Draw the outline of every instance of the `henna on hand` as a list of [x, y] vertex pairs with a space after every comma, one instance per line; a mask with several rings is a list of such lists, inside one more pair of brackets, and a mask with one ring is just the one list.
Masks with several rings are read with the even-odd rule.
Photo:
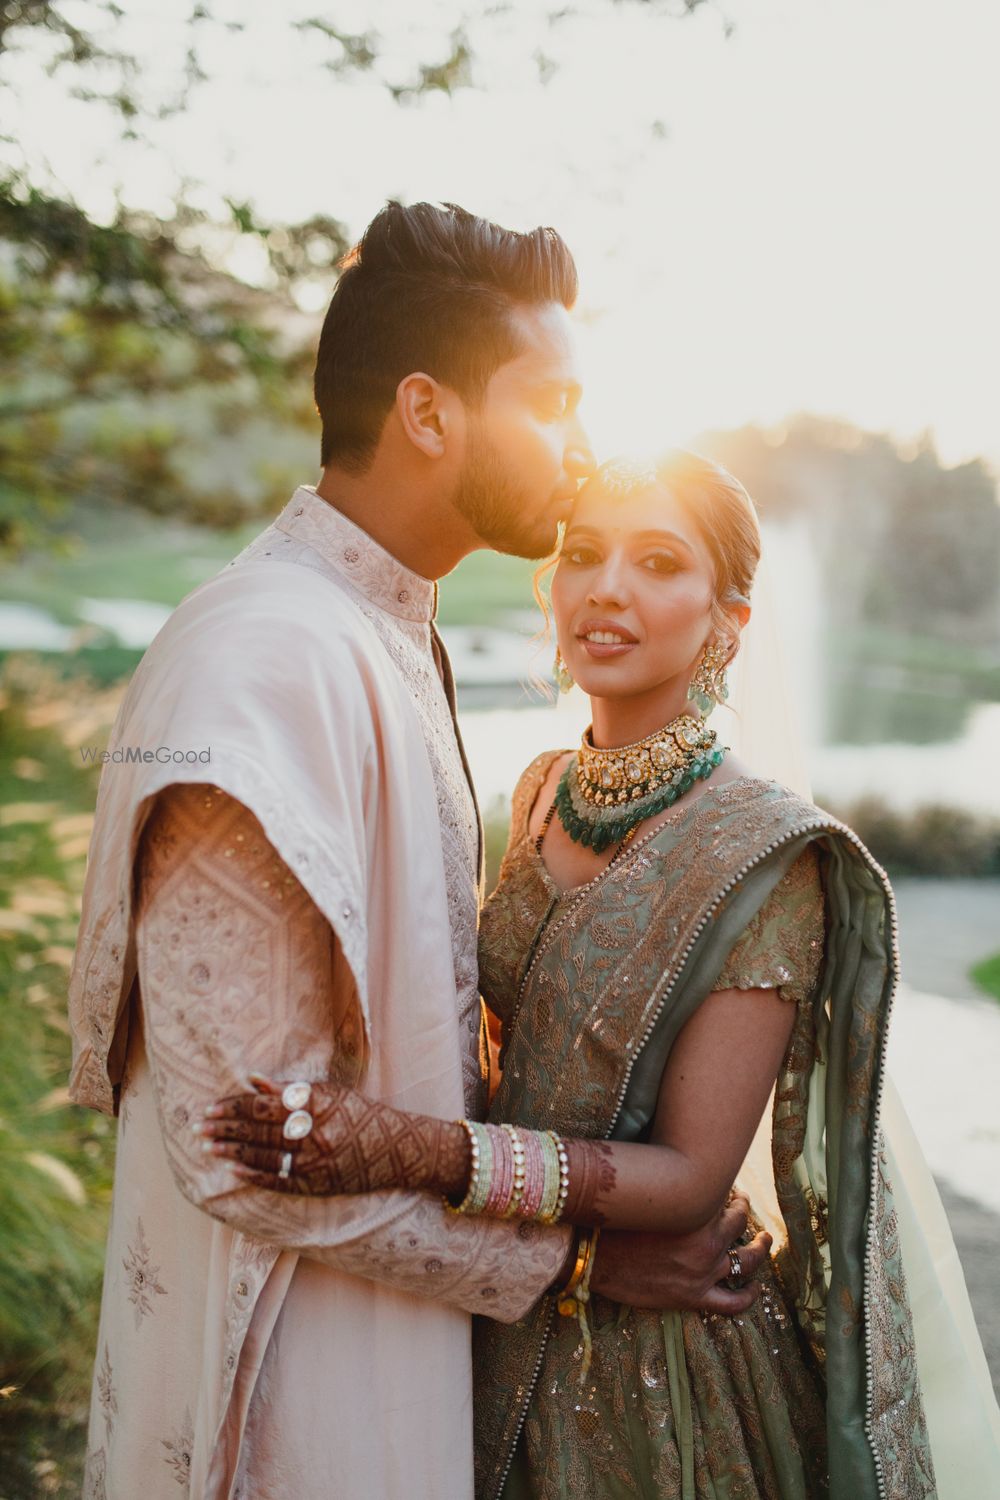
[[[237, 1173], [257, 1186], [280, 1192], [316, 1196], [329, 1196], [385, 1190], [425, 1190], [463, 1195], [471, 1173], [471, 1150], [465, 1128], [431, 1117], [408, 1113], [365, 1097], [353, 1089], [325, 1083], [314, 1083], [308, 1108], [314, 1120], [311, 1132], [300, 1140], [286, 1140], [281, 1132], [289, 1111], [281, 1104], [281, 1084], [266, 1084], [268, 1091], [236, 1096], [212, 1106], [198, 1130], [206, 1139], [206, 1149], [232, 1162]], [[286, 1152], [292, 1160], [287, 1176], [278, 1175]]]

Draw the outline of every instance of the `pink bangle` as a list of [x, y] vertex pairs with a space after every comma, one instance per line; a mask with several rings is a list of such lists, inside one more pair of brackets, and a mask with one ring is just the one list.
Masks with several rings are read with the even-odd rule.
[[538, 1134], [535, 1130], [522, 1131], [525, 1161], [525, 1176], [524, 1187], [518, 1209], [518, 1216], [532, 1220], [537, 1214], [542, 1202], [545, 1190], [545, 1162]]
[[501, 1128], [487, 1125], [493, 1149], [492, 1171], [489, 1190], [483, 1213], [500, 1218], [508, 1208], [514, 1187], [514, 1155], [512, 1142], [508, 1134]]

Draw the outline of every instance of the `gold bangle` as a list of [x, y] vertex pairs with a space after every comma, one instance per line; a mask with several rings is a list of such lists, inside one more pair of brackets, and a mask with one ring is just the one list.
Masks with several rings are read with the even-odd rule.
[[559, 1313], [565, 1316], [576, 1316], [579, 1308], [578, 1289], [589, 1284], [589, 1273], [596, 1248], [597, 1241], [600, 1231], [598, 1227], [589, 1230], [581, 1229], [578, 1233], [574, 1268], [565, 1286], [557, 1295], [557, 1306]]

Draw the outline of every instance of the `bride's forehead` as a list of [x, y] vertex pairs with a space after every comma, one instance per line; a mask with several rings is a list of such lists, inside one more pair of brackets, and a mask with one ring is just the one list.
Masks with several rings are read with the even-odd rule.
[[570, 529], [585, 528], [610, 538], [627, 537], [637, 532], [668, 530], [694, 542], [695, 534], [690, 521], [676, 501], [661, 485], [625, 495], [582, 494], [575, 504]]

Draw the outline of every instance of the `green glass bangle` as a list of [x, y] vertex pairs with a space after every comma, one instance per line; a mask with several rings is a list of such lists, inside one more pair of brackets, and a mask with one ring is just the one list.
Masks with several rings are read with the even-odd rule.
[[464, 1199], [457, 1205], [445, 1198], [446, 1207], [452, 1212], [470, 1215], [481, 1213], [488, 1198], [492, 1174], [492, 1144], [486, 1127], [478, 1122], [463, 1119], [454, 1123], [462, 1125], [469, 1135], [471, 1151], [471, 1169], [468, 1187]]
[[539, 1138], [545, 1163], [545, 1190], [536, 1217], [538, 1223], [549, 1224], [555, 1221], [553, 1217], [557, 1210], [562, 1177], [561, 1166], [558, 1149], [558, 1138], [553, 1131], [540, 1132]]

